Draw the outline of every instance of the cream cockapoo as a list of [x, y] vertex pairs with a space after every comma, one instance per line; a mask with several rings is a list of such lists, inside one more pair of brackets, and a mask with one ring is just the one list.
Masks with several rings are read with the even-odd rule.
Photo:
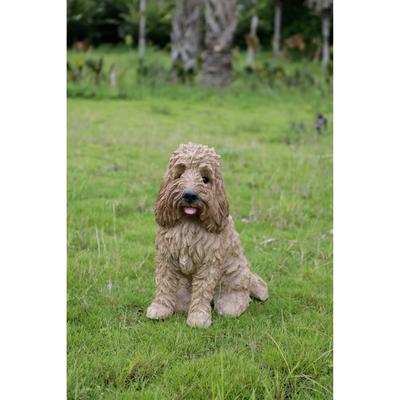
[[151, 319], [164, 319], [176, 312], [188, 312], [187, 322], [190, 326], [207, 327], [211, 325], [211, 302], [219, 314], [233, 316], [237, 316], [244, 312], [250, 303], [250, 295], [263, 301], [269, 297], [266, 283], [250, 269], [250, 265], [244, 254], [228, 208], [228, 204], [220, 168], [220, 157], [213, 148], [189, 143], [180, 146], [173, 154], [169, 162], [169, 167], [161, 184], [155, 212], [158, 229], [156, 241], [157, 254], [156, 261], [156, 293], [153, 301], [147, 310], [147, 317]]

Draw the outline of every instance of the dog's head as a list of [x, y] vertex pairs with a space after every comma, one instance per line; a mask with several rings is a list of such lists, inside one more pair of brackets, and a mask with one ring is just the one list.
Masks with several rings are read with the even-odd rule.
[[218, 233], [225, 227], [229, 213], [228, 204], [220, 168], [220, 156], [216, 154], [215, 150], [206, 146], [189, 143], [179, 147], [173, 154], [169, 162], [169, 166], [160, 187], [155, 211], [157, 223], [164, 227], [173, 227], [181, 218], [190, 218], [201, 222], [208, 231]]

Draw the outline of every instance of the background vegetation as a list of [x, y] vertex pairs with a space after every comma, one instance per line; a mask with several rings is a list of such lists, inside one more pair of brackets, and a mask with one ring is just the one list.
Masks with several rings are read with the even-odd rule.
[[[133, 40], [132, 45], [138, 45], [139, 17], [139, 0], [68, 0], [67, 38], [68, 46], [72, 46], [76, 41], [87, 39], [95, 46], [106, 43], [115, 45], [125, 43], [127, 35], [131, 36]], [[300, 32], [304, 35], [308, 49], [307, 54], [311, 54], [317, 44], [312, 40], [319, 37], [321, 32], [321, 26], [319, 17], [313, 10], [305, 6], [305, 0], [285, 0], [283, 5], [284, 9], [282, 16], [282, 37], [286, 38]], [[161, 49], [170, 49], [170, 40], [171, 26], [176, 0], [148, 0], [146, 7], [146, 34], [149, 44]], [[260, 46], [265, 50], [271, 50], [272, 43], [275, 0], [259, 0], [256, 7], [259, 18], [259, 26], [257, 32], [260, 42]], [[251, 0], [238, 0], [238, 5], [240, 16], [235, 34], [234, 45], [242, 48], [246, 48], [245, 36], [249, 31], [250, 23], [255, 7], [255, 2]]]
[[[138, 73], [138, 56], [136, 51], [127, 50], [124, 46], [102, 46], [85, 52], [70, 50], [67, 57], [69, 66], [68, 97], [129, 99], [141, 97], [152, 92], [163, 92], [167, 95], [195, 96], [199, 93], [205, 94], [209, 92], [201, 88], [199, 74], [194, 79], [193, 84], [188, 86], [180, 85], [170, 82], [171, 70], [169, 53], [151, 48], [146, 50], [146, 60], [147, 70], [145, 75]], [[233, 53], [234, 68], [232, 85], [220, 92], [222, 96], [239, 95], [244, 91], [256, 93], [266, 97], [285, 92], [300, 93], [313, 92], [318, 93], [325, 97], [332, 96], [332, 76], [331, 71], [322, 69], [319, 63], [304, 59], [296, 61], [288, 60], [274, 60], [269, 52], [260, 52], [257, 56], [254, 70], [250, 72], [246, 70], [245, 58], [243, 52], [236, 50]], [[110, 76], [114, 67], [117, 72], [117, 77], [114, 86], [110, 81]], [[94, 70], [93, 66], [100, 65], [100, 69]]]

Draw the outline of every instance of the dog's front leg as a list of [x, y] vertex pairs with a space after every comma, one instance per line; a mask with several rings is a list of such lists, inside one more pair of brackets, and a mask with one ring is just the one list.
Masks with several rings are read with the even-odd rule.
[[165, 319], [172, 315], [174, 311], [176, 300], [176, 295], [179, 278], [178, 274], [174, 267], [165, 261], [158, 261], [156, 271], [156, 292], [154, 300], [147, 310], [147, 317], [151, 319]]
[[192, 297], [187, 320], [188, 325], [195, 327], [209, 327], [211, 324], [211, 302], [214, 294], [215, 288], [221, 276], [221, 269], [216, 266], [204, 266], [193, 276], [192, 285]]

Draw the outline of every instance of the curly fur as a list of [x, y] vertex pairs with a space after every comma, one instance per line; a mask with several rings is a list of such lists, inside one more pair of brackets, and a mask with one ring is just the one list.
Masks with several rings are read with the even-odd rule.
[[[267, 284], [254, 273], [250, 271], [250, 265], [245, 257], [232, 219], [229, 215], [229, 209], [220, 168], [220, 156], [216, 154], [215, 150], [206, 146], [188, 143], [180, 146], [173, 154], [169, 162], [169, 166], [160, 187], [155, 212], [158, 229], [156, 241], [157, 254], [156, 261], [156, 290], [155, 297], [147, 312], [148, 319], [164, 319], [176, 312], [188, 312], [187, 322], [190, 326], [207, 327], [211, 324], [211, 302], [219, 314], [237, 316], [244, 312], [250, 302], [250, 295], [264, 301], [268, 296]], [[188, 205], [182, 195], [188, 190], [197, 194], [199, 199]], [[196, 211], [195, 215], [186, 215], [185, 206], [195, 207]]]

